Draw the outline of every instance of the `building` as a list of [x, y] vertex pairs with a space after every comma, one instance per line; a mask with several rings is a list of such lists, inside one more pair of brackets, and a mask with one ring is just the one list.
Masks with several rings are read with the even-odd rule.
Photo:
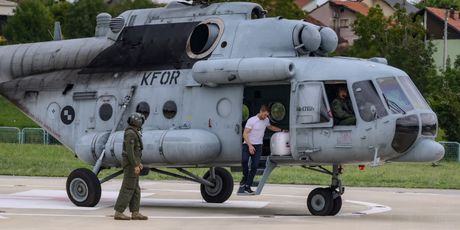
[[362, 0], [363, 4], [364, 3], [369, 7], [376, 7], [377, 5], [381, 8], [383, 12], [385, 17], [389, 17], [393, 15], [396, 10], [396, 5], [398, 5], [398, 3], [400, 7], [405, 8], [407, 13], [410, 14], [414, 14], [418, 12], [418, 8], [417, 8], [406, 0]]
[[2, 35], [3, 26], [6, 22], [8, 17], [14, 15], [14, 11], [17, 5], [17, 3], [9, 1], [4, 0], [0, 0], [0, 44], [2, 44], [6, 42], [5, 38]]
[[352, 28], [353, 23], [356, 21], [358, 13], [365, 16], [368, 14], [369, 8], [367, 5], [361, 2], [354, 1], [350, 1], [330, 0], [309, 13], [309, 17], [310, 16], [319, 21], [324, 25], [331, 27], [335, 30], [339, 38], [339, 46], [345, 46], [352, 45], [354, 41], [358, 38], [355, 34]]
[[[436, 50], [433, 56], [436, 66], [440, 68], [443, 67], [444, 52], [444, 29], [446, 14], [446, 9], [442, 9], [430, 7], [425, 7], [427, 8], [421, 10], [416, 14], [423, 16], [424, 25], [428, 33], [428, 39], [431, 39], [436, 49]], [[447, 10], [447, 20], [448, 24], [447, 31], [447, 58], [448, 56], [453, 62], [457, 56], [460, 55], [460, 11]]]
[[14, 15], [14, 11], [17, 5], [17, 3], [9, 1], [4, 0], [0, 0], [0, 24], [2, 24], [5, 22], [6, 22], [7, 17], [10, 16]]
[[309, 13], [314, 10], [328, 1], [329, 0], [296, 0], [295, 2], [299, 8], [300, 8], [304, 11], [308, 13]]

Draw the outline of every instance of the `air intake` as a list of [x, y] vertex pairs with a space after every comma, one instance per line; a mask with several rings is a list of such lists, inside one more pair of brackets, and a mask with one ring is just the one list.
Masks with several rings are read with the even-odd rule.
[[125, 22], [123, 17], [116, 17], [112, 19], [111, 19], [109, 27], [113, 33], [118, 33], [123, 29], [124, 25]]
[[101, 37], [106, 36], [109, 31], [112, 17], [110, 14], [106, 13], [100, 13], [96, 18], [96, 25], [95, 36], [97, 37]]

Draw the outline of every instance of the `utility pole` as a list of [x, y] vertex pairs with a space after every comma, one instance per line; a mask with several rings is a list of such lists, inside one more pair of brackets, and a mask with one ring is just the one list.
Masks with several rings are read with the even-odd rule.
[[425, 8], [424, 13], [424, 23], [423, 21], [425, 31], [423, 32], [425, 33], [424, 38], [425, 45], [426, 47], [428, 43], [427, 42], [427, 36], [428, 32], [427, 23], [427, 16], [428, 12], [427, 8]]
[[445, 9], [445, 13], [444, 28], [444, 39], [443, 56], [443, 66], [444, 72], [447, 68], [447, 45], [448, 27], [448, 22], [449, 10], [447, 9]]

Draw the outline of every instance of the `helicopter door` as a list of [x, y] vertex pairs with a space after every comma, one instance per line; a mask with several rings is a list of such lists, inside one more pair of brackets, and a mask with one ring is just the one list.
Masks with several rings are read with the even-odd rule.
[[324, 85], [322, 82], [303, 82], [292, 86], [293, 88], [291, 98], [291, 115], [291, 151], [300, 158], [307, 157], [310, 153], [319, 151], [320, 147], [318, 144], [314, 142], [318, 130], [320, 131], [326, 129], [332, 129], [333, 124], [333, 120], [331, 117], [330, 109]]
[[[191, 112], [191, 128], [196, 129], [203, 129], [213, 133], [218, 137], [221, 142], [221, 153], [218, 160], [226, 162], [241, 162], [241, 148], [242, 144], [241, 139], [242, 128], [241, 130], [242, 115], [243, 87], [239, 85], [234, 86], [206, 87], [193, 87], [191, 96], [185, 96], [184, 103]], [[211, 161], [215, 159], [208, 159]]]

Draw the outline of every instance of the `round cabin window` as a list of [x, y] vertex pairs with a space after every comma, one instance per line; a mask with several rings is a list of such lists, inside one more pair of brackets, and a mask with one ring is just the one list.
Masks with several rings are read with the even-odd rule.
[[177, 113], [177, 106], [175, 102], [173, 101], [168, 101], [164, 104], [163, 109], [163, 113], [165, 117], [165, 118], [170, 119], [174, 118]]
[[279, 122], [283, 120], [285, 118], [286, 112], [285, 106], [281, 103], [279, 102], [275, 102], [277, 103], [273, 103], [270, 108], [271, 112], [271, 118], [276, 121]]
[[110, 120], [113, 114], [113, 109], [111, 105], [112, 104], [107, 103], [103, 103], [105, 104], [102, 104], [99, 110], [99, 114], [100, 118], [102, 121], [106, 121]]
[[150, 113], [150, 108], [148, 103], [143, 101], [138, 104], [136, 108], [136, 112], [144, 115], [145, 117], [145, 119], [147, 119]]
[[242, 121], [244, 121], [248, 120], [249, 116], [249, 109], [247, 105], [243, 104], [242, 115]]

